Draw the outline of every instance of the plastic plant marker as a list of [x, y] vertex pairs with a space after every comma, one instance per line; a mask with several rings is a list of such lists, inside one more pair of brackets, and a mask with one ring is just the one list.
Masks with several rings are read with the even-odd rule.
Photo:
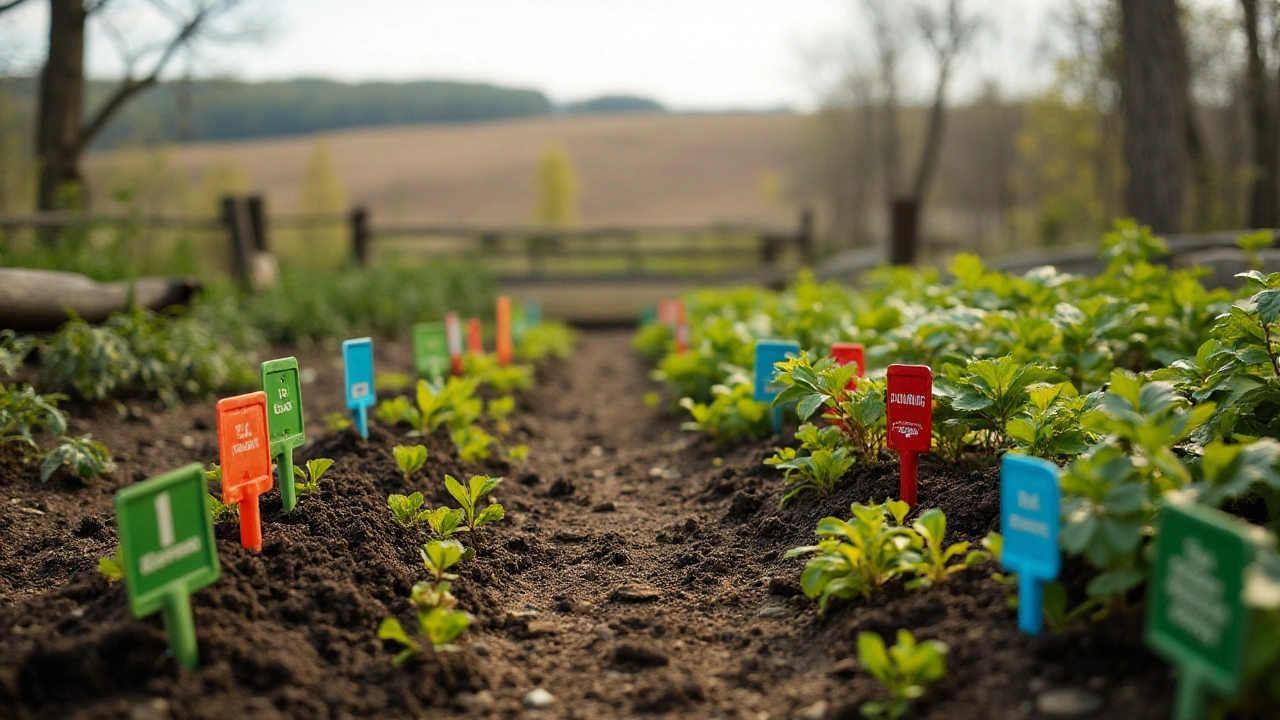
[[484, 351], [482, 327], [479, 318], [472, 318], [468, 319], [467, 332], [468, 353], [474, 355], [482, 355]]
[[542, 323], [542, 309], [540, 300], [537, 298], [530, 298], [524, 302], [524, 319], [527, 327], [534, 327]]
[[348, 339], [342, 343], [342, 353], [344, 365], [345, 391], [346, 404], [352, 413], [355, 426], [361, 437], [368, 439], [368, 409], [376, 405], [376, 395], [374, 366], [373, 343], [371, 338]]
[[1258, 545], [1268, 543], [1268, 533], [1218, 510], [1200, 505], [1166, 502], [1158, 516], [1157, 556], [1148, 592], [1145, 641], [1153, 650], [1181, 669], [1175, 707], [1175, 717], [1184, 720], [1207, 717], [1209, 690], [1230, 698], [1241, 690], [1249, 628], [1248, 611], [1243, 601], [1246, 568], [1252, 563]]
[[445, 321], [447, 341], [452, 373], [456, 376], [462, 375], [464, 370], [463, 365], [463, 340], [460, 319], [456, 312], [451, 312], [446, 315]]
[[523, 305], [514, 305], [512, 308], [511, 333], [513, 346], [520, 346], [527, 328], [525, 309]]
[[639, 327], [646, 327], [656, 322], [657, 318], [657, 307], [652, 305], [646, 305], [639, 309], [637, 317]]
[[265, 361], [261, 366], [261, 387], [268, 397], [267, 414], [271, 456], [277, 459], [280, 491], [284, 512], [291, 512], [296, 506], [296, 488], [292, 451], [305, 443], [305, 432], [298, 363], [294, 357]]
[[[782, 387], [774, 382], [776, 375], [775, 363], [800, 355], [800, 346], [796, 341], [761, 340], [756, 342], [753, 399], [759, 402], [771, 402], [781, 392]], [[774, 407], [772, 421], [773, 434], [780, 434], [782, 430], [782, 407]]]
[[1001, 469], [1001, 530], [1004, 540], [1001, 564], [1018, 575], [1019, 589], [1018, 625], [1021, 631], [1034, 635], [1041, 633], [1043, 622], [1043, 584], [1057, 578], [1061, 563], [1059, 540], [1061, 495], [1059, 487], [1060, 468], [1052, 463], [1038, 458], [1010, 453], [1003, 458]]
[[228, 504], [235, 503], [240, 506], [240, 526], [242, 547], [258, 551], [263, 547], [258, 495], [270, 490], [272, 483], [270, 446], [267, 429], [267, 394], [260, 391], [220, 400], [216, 407], [219, 454], [222, 472], [222, 501]]
[[512, 358], [511, 301], [508, 296], [499, 296], [496, 302], [496, 352], [500, 367], [510, 364]]
[[931, 446], [932, 394], [932, 370], [926, 366], [894, 364], [889, 366], [887, 373], [886, 409], [887, 419], [887, 446], [899, 452], [901, 465], [900, 484], [900, 499], [912, 507], [916, 506], [917, 492], [918, 454], [929, 451]]
[[683, 354], [688, 350], [689, 336], [689, 328], [687, 323], [686, 310], [685, 305], [683, 301], [676, 301], [675, 344], [676, 354]]
[[[866, 369], [864, 346], [860, 343], [833, 343], [831, 353], [837, 364], [842, 367], [854, 363], [858, 367], [856, 378], [864, 378]], [[856, 380], [853, 380], [846, 389], [852, 389], [856, 387]]]
[[129, 609], [134, 618], [142, 618], [160, 610], [163, 614], [171, 650], [178, 665], [189, 669], [198, 669], [198, 653], [189, 595], [216, 581], [221, 574], [202, 466], [195, 463], [121, 489], [114, 498]]
[[413, 345], [415, 369], [419, 377], [441, 383], [450, 369], [451, 363], [447, 334], [445, 324], [439, 321], [415, 324], [413, 330]]

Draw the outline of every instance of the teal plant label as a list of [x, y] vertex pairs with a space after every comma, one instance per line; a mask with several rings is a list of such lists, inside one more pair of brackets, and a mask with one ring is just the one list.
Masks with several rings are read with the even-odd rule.
[[415, 370], [420, 377], [442, 382], [449, 371], [450, 361], [448, 337], [445, 325], [441, 322], [417, 323], [413, 329], [413, 343]]
[[196, 463], [121, 489], [114, 498], [129, 608], [132, 616], [140, 618], [163, 610], [175, 659], [185, 667], [196, 668], [197, 654], [189, 600], [190, 594], [216, 581], [221, 574], [202, 467]]
[[271, 455], [278, 458], [279, 483], [283, 506], [286, 512], [292, 511], [296, 504], [296, 496], [292, 452], [305, 443], [305, 429], [300, 384], [300, 374], [296, 357], [265, 361], [261, 366], [261, 376], [262, 388], [267, 397], [268, 435]]
[[[800, 355], [800, 346], [796, 341], [761, 340], [756, 343], [753, 391], [753, 399], [759, 402], [771, 402], [782, 391], [782, 386], [774, 382], [777, 374], [775, 364]], [[775, 435], [782, 432], [782, 407], [773, 407], [772, 420], [772, 428]]]
[[1043, 623], [1043, 583], [1057, 578], [1060, 568], [1059, 536], [1061, 495], [1059, 487], [1060, 468], [1045, 460], [1007, 452], [1002, 462], [1001, 477], [1001, 530], [1004, 540], [1001, 564], [1019, 575], [1019, 629], [1030, 634], [1040, 633]]
[[1266, 541], [1264, 531], [1216, 509], [1197, 505], [1169, 503], [1164, 504], [1158, 518], [1157, 559], [1149, 587], [1148, 610], [1145, 638], [1149, 647], [1182, 669], [1177, 702], [1177, 718], [1201, 717], [1205, 708], [1207, 688], [1229, 698], [1240, 690], [1248, 630], [1248, 612], [1243, 600], [1245, 570], [1253, 560], [1258, 541]]
[[344, 363], [345, 397], [347, 406], [352, 413], [357, 431], [364, 438], [368, 439], [368, 425], [367, 421], [368, 409], [376, 404], [373, 342], [370, 337], [345, 340], [342, 345], [342, 354]]

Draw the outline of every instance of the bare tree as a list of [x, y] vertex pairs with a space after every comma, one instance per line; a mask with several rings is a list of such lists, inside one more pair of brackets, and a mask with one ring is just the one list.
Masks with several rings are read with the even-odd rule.
[[1244, 28], [1247, 42], [1246, 90], [1253, 134], [1253, 159], [1254, 169], [1248, 219], [1249, 226], [1257, 228], [1275, 228], [1279, 220], [1277, 202], [1280, 198], [1276, 177], [1280, 174], [1280, 156], [1277, 152], [1277, 129], [1273, 114], [1264, 55], [1265, 50], [1261, 38], [1261, 20], [1257, 0], [1242, 0]]
[[887, 203], [891, 205], [900, 191], [900, 174], [901, 170], [900, 149], [901, 144], [899, 121], [900, 106], [899, 93], [899, 64], [901, 49], [907, 45], [906, 27], [898, 15], [901, 6], [893, 0], [861, 0], [862, 9], [871, 22], [871, 31], [876, 60], [876, 74], [880, 95], [880, 112], [879, 121], [882, 158], [881, 162]]
[[[68, 186], [76, 198], [81, 181], [80, 160], [89, 145], [126, 104], [143, 91], [157, 84], [175, 56], [200, 40], [227, 41], [242, 38], [241, 32], [221, 30], [214, 25], [242, 5], [242, 0], [147, 0], [170, 27], [169, 35], [155, 42], [132, 46], [127, 37], [104, 16], [113, 0], [49, 0], [50, 24], [47, 60], [41, 73], [36, 152], [41, 164], [36, 206], [43, 210], [54, 209], [65, 203]], [[84, 62], [86, 27], [91, 18], [103, 18], [104, 28], [120, 50], [126, 69], [125, 76], [97, 108], [86, 116], [83, 111], [86, 86]]]
[[946, 93], [955, 61], [969, 46], [980, 28], [981, 22], [977, 15], [965, 15], [962, 0], [948, 0], [944, 10], [937, 12], [926, 5], [917, 6], [916, 20], [922, 36], [933, 53], [938, 68], [933, 97], [924, 143], [912, 188], [915, 198], [922, 203], [936, 172], [943, 134], [946, 112]]
[[1189, 129], [1186, 55], [1176, 0], [1121, 0], [1122, 71], [1122, 103], [1125, 115], [1125, 155], [1129, 176], [1126, 198], [1129, 213], [1139, 221], [1151, 225], [1156, 232], [1176, 232], [1181, 229], [1185, 189], [1189, 165], [1188, 150]]

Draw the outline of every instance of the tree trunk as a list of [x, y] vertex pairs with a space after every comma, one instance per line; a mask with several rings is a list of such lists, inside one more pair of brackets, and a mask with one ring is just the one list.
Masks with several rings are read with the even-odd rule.
[[83, 0], [50, 0], [50, 23], [48, 57], [42, 72], [37, 130], [37, 155], [40, 165], [37, 206], [41, 210], [53, 210], [66, 203], [64, 187], [79, 184], [80, 124], [82, 119], [84, 86], [83, 64], [86, 15]]
[[1273, 228], [1277, 226], [1277, 204], [1278, 200], [1277, 177], [1280, 172], [1280, 158], [1277, 154], [1276, 128], [1272, 118], [1272, 111], [1268, 96], [1266, 74], [1259, 37], [1260, 19], [1256, 0], [1242, 0], [1247, 47], [1246, 89], [1254, 140], [1253, 153], [1254, 174], [1250, 196], [1248, 226], [1255, 228]]
[[1181, 228], [1188, 162], [1187, 153], [1186, 62], [1176, 0], [1121, 0], [1123, 60], [1122, 101], [1125, 114], [1124, 152], [1129, 174], [1126, 198], [1129, 214], [1142, 223], [1148, 224], [1157, 232], [1178, 232]]

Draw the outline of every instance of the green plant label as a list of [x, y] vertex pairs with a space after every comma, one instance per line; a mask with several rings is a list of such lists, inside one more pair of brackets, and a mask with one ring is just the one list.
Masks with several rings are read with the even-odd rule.
[[1216, 509], [1197, 505], [1182, 505], [1169, 502], [1162, 507], [1158, 518], [1157, 558], [1149, 588], [1148, 611], [1145, 636], [1148, 646], [1183, 670], [1178, 697], [1178, 717], [1200, 717], [1204, 704], [1204, 688], [1210, 688], [1225, 696], [1234, 696], [1240, 688], [1248, 627], [1247, 611], [1242, 596], [1246, 567], [1252, 562], [1259, 529]]
[[293, 467], [292, 451], [305, 443], [303, 410], [301, 398], [299, 370], [295, 357], [265, 361], [261, 366], [262, 388], [267, 397], [268, 434], [271, 455], [278, 458], [279, 483], [283, 507], [286, 512], [292, 511], [296, 504], [296, 491]]
[[121, 489], [114, 498], [129, 608], [133, 616], [140, 618], [163, 610], [175, 659], [184, 666], [195, 668], [197, 660], [196, 647], [188, 595], [218, 580], [220, 569], [202, 467], [197, 463]]
[[417, 323], [413, 329], [413, 342], [415, 369], [420, 377], [438, 381], [442, 381], [450, 370], [449, 342], [445, 325], [441, 322]]

